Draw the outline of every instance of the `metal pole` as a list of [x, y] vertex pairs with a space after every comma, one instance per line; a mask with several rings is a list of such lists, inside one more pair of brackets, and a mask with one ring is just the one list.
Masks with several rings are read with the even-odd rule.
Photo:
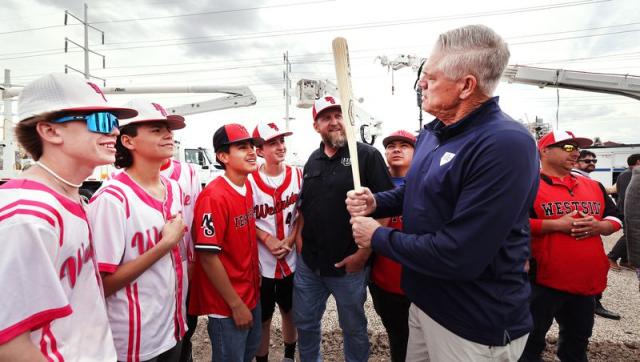
[[84, 23], [83, 21], [84, 29], [84, 74], [87, 81], [90, 77], [89, 64], [89, 51], [88, 28], [88, 7], [86, 3], [84, 3]]
[[[4, 109], [3, 116], [3, 133], [2, 142], [4, 146], [2, 150], [2, 160], [0, 169], [0, 173], [5, 172], [10, 172], [13, 168], [15, 164], [15, 149], [13, 143], [13, 127], [12, 116], [13, 118], [12, 102], [6, 95], [3, 100], [3, 105]], [[4, 69], [4, 85], [5, 89], [9, 89], [11, 85], [10, 69]]]
[[286, 131], [290, 131], [289, 120], [290, 122], [289, 113], [289, 102], [290, 104], [289, 87], [290, 82], [289, 79], [289, 69], [290, 71], [288, 56], [288, 50], [284, 54], [284, 77], [285, 109], [285, 125]]

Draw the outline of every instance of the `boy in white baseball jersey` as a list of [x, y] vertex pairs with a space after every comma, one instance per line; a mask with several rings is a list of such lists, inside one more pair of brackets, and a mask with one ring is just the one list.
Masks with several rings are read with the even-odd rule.
[[116, 356], [96, 265], [92, 240], [83, 205], [80, 200], [79, 187], [97, 166], [112, 163], [115, 159], [115, 148], [118, 120], [135, 116], [137, 112], [131, 109], [111, 107], [98, 87], [81, 78], [64, 74], [50, 74], [32, 82], [23, 89], [18, 103], [19, 121], [15, 128], [17, 140], [36, 162], [35, 166], [0, 187], [0, 236], [2, 234], [0, 260], [0, 284], [3, 288], [0, 307], [0, 361], [114, 361]]
[[262, 334], [260, 347], [256, 358], [257, 362], [268, 362], [271, 321], [277, 301], [282, 318], [282, 331], [285, 348], [284, 361], [293, 361], [296, 347], [297, 335], [291, 312], [292, 304], [293, 280], [297, 254], [295, 250], [296, 204], [300, 190], [302, 177], [301, 169], [284, 164], [286, 153], [285, 137], [290, 136], [293, 132], [281, 131], [275, 123], [265, 122], [257, 125], [252, 136], [258, 140], [256, 151], [266, 162], [249, 176], [253, 191], [254, 213], [256, 221], [259, 256], [262, 278], [260, 298], [262, 309]]
[[196, 202], [193, 233], [196, 255], [193, 277], [193, 286], [189, 307], [190, 313], [208, 316], [208, 331], [212, 346], [212, 361], [237, 362], [250, 362], [254, 358], [260, 342], [260, 276], [252, 193], [252, 188], [246, 177], [256, 169], [256, 154], [254, 150], [254, 140], [244, 127], [238, 124], [228, 124], [219, 128], [212, 137], [217, 160], [225, 170], [225, 174], [211, 181], [201, 193]]
[[182, 240], [186, 227], [180, 214], [182, 210], [182, 192], [177, 182], [160, 175], [160, 167], [173, 154], [174, 144], [172, 130], [184, 128], [184, 119], [180, 116], [168, 115], [160, 105], [142, 100], [134, 100], [127, 105], [139, 111], [138, 117], [122, 123], [116, 145], [116, 167], [125, 169], [105, 182], [90, 201], [89, 210], [89, 219], [95, 241], [96, 257], [103, 280], [109, 317], [119, 361], [177, 361], [180, 354], [180, 342], [185, 332], [185, 310], [183, 294], [186, 276], [185, 264], [181, 261], [186, 252]]
[[[177, 181], [182, 190], [183, 198], [183, 209], [182, 214], [184, 222], [188, 229], [184, 236], [184, 248], [180, 248], [187, 253], [183, 256], [183, 261], [184, 269], [190, 277], [194, 258], [194, 249], [192, 241], [191, 231], [195, 202], [201, 190], [201, 184], [197, 175], [194, 165], [173, 159], [168, 159], [161, 167], [161, 175], [167, 178]], [[192, 348], [191, 339], [197, 327], [198, 316], [186, 313], [187, 326], [187, 330], [182, 341], [180, 362], [188, 362], [192, 361]], [[185, 305], [188, 305], [190, 289], [188, 280], [184, 278], [185, 284], [183, 288], [185, 300]]]

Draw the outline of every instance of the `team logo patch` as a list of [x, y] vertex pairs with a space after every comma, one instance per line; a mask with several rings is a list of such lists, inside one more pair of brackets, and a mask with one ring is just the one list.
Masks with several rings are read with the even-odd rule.
[[274, 130], [278, 132], [279, 131], [280, 131], [276, 124], [274, 123], [268, 123], [267, 125]]
[[215, 235], [215, 229], [214, 227], [212, 218], [211, 213], [206, 213], [202, 215], [201, 227], [203, 230], [204, 235], [207, 237], [211, 237]]
[[440, 160], [440, 166], [441, 166], [451, 161], [455, 156], [455, 154], [449, 152], [445, 152], [445, 153]]
[[159, 104], [155, 103], [151, 103], [157, 111], [158, 111], [163, 115], [161, 116], [167, 117], [168, 114], [164, 108]]
[[349, 167], [351, 166], [351, 159], [348, 157], [343, 157], [341, 160], [341, 164], [344, 166]]
[[97, 85], [91, 82], [87, 82], [88, 85], [97, 93], [102, 97], [105, 102], [107, 102], [107, 100], [102, 91]]

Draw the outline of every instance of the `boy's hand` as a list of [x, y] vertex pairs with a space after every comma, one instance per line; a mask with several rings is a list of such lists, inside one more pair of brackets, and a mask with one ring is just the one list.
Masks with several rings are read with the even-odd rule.
[[242, 329], [247, 329], [251, 328], [253, 324], [253, 320], [252, 313], [244, 303], [240, 303], [236, 306], [231, 308], [232, 312], [232, 317], [237, 328]]
[[181, 213], [166, 222], [162, 230], [162, 238], [158, 244], [161, 245], [169, 250], [176, 246], [183, 237], [187, 228], [186, 224], [184, 224], [183, 219]]
[[289, 250], [287, 250], [286, 240], [280, 240], [273, 236], [269, 235], [264, 243], [267, 247], [273, 256], [279, 259], [283, 257], [288, 254]]

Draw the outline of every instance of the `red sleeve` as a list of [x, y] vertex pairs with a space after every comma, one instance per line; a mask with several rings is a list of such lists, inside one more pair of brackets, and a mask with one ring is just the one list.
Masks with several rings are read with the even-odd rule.
[[206, 251], [218, 253], [222, 250], [225, 232], [227, 225], [226, 221], [228, 217], [228, 210], [224, 206], [222, 198], [215, 198], [202, 194], [196, 201], [192, 231], [194, 246], [197, 251]]
[[541, 234], [542, 226], [543, 219], [538, 219], [530, 218], [530, 224], [531, 232], [532, 236], [536, 236]]

